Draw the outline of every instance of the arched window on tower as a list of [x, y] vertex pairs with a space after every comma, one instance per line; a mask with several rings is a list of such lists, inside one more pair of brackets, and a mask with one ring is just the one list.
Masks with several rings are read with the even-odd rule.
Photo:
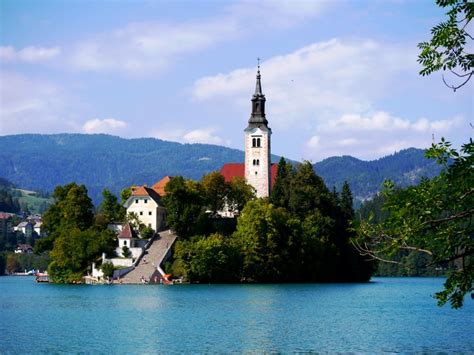
[[253, 138], [252, 141], [252, 147], [256, 147], [256, 138]]
[[256, 160], [256, 165], [259, 165], [259, 159]]
[[260, 138], [257, 138], [257, 147], [260, 147], [261, 146], [261, 142]]

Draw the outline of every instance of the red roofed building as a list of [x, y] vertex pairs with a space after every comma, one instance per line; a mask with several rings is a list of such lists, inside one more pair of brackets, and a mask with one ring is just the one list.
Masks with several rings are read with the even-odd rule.
[[[245, 163], [226, 163], [221, 168], [220, 172], [224, 177], [226, 182], [231, 182], [234, 177], [240, 177], [245, 179]], [[278, 170], [278, 164], [273, 163], [271, 166], [271, 187], [272, 189], [275, 183]]]
[[162, 230], [165, 226], [166, 210], [163, 205], [160, 194], [155, 189], [145, 186], [133, 187], [131, 195], [124, 204], [124, 206], [127, 210], [127, 214], [135, 213], [140, 221], [140, 222], [153, 229], [156, 231]]
[[154, 190], [162, 197], [166, 195], [165, 188], [165, 187], [167, 184], [171, 179], [171, 177], [170, 176], [166, 176], [152, 186], [153, 191]]

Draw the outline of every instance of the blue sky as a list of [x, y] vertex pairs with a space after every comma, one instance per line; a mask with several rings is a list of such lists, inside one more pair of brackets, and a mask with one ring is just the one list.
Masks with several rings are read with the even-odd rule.
[[0, 135], [24, 133], [106, 133], [127, 137], [153, 137], [185, 143], [203, 142], [242, 149], [244, 129], [250, 113], [250, 99], [254, 89], [257, 56], [261, 58], [263, 90], [267, 98], [267, 118], [273, 131], [272, 145], [273, 153], [295, 159], [319, 160], [332, 155], [351, 155], [364, 159], [374, 159], [408, 147], [426, 147], [443, 136], [458, 145], [472, 137], [473, 97], [472, 82], [455, 94], [443, 85], [440, 72], [426, 78], [418, 76], [417, 43], [429, 39], [429, 30], [443, 19], [443, 11], [431, 1], [382, 0], [378, 1], [180, 1], [35, 1], [1, 0], [0, 8]]

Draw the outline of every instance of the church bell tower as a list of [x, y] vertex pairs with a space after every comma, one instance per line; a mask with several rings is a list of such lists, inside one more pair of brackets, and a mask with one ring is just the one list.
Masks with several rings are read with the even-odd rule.
[[255, 188], [257, 197], [267, 197], [270, 195], [271, 163], [270, 154], [271, 156], [271, 130], [268, 126], [268, 122], [265, 116], [265, 96], [262, 92], [260, 66], [258, 65], [256, 80], [256, 88], [251, 100], [252, 104], [252, 110], [248, 125], [245, 131], [245, 177], [246, 181]]

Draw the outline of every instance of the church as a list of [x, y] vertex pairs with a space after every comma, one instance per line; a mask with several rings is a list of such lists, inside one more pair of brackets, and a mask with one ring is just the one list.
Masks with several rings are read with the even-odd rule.
[[[234, 177], [242, 178], [255, 189], [256, 196], [260, 198], [269, 197], [277, 176], [278, 164], [271, 164], [271, 129], [266, 118], [265, 109], [266, 98], [262, 91], [260, 66], [258, 66], [256, 78], [256, 88], [251, 100], [252, 108], [248, 124], [244, 131], [245, 157], [244, 163], [227, 163], [219, 170], [226, 182], [231, 182]], [[171, 178], [168, 175], [151, 187], [145, 186], [132, 186], [130, 196], [124, 204], [128, 214], [134, 213], [143, 224], [157, 231], [162, 230], [166, 225], [166, 210], [162, 202], [162, 197], [166, 194], [165, 187]], [[235, 217], [235, 211], [227, 206], [223, 211], [218, 212], [223, 217]]]
[[256, 196], [260, 198], [269, 196], [276, 178], [278, 165], [271, 163], [271, 129], [268, 125], [265, 112], [265, 106], [266, 98], [262, 91], [260, 65], [258, 68], [256, 78], [256, 88], [251, 100], [252, 104], [252, 109], [247, 128], [244, 130], [245, 140], [245, 159], [244, 163], [227, 163], [221, 168], [220, 172], [228, 183], [235, 177], [245, 178], [246, 182], [255, 188]]

